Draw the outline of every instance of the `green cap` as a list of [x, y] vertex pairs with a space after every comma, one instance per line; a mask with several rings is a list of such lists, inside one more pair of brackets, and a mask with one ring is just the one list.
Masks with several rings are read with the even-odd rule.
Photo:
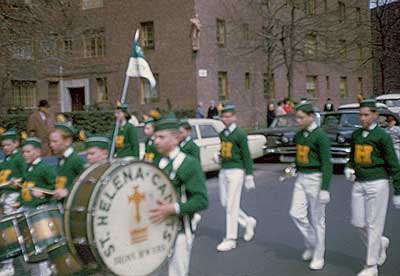
[[74, 138], [76, 134], [76, 131], [70, 124], [66, 123], [57, 123], [56, 125], [55, 123], [55, 128], [58, 129], [62, 130], [66, 133], [71, 137]]
[[123, 112], [127, 112], [128, 110], [128, 104], [124, 103], [123, 104], [118, 101], [117, 104], [116, 109], [118, 110], [122, 110]]
[[366, 99], [362, 101], [361, 100], [360, 107], [361, 108], [366, 107], [375, 109], [377, 108], [376, 101], [375, 99]]
[[26, 139], [22, 144], [22, 146], [31, 145], [32, 145], [36, 148], [37, 148], [41, 149], [42, 147], [42, 143], [40, 139], [36, 137], [30, 137]]
[[166, 117], [162, 118], [158, 121], [157, 120], [154, 127], [154, 131], [166, 130], [170, 129], [174, 130], [178, 130], [179, 128], [179, 121], [176, 117], [174, 113], [169, 113]]
[[189, 129], [191, 128], [191, 126], [189, 122], [189, 119], [185, 118], [184, 118], [180, 120], [179, 125], [179, 126], [184, 128]]
[[86, 149], [87, 148], [94, 147], [98, 147], [102, 149], [109, 149], [111, 144], [111, 140], [107, 137], [98, 135], [94, 136], [92, 136], [88, 138], [85, 142]]
[[155, 119], [151, 117], [149, 117], [144, 121], [144, 125], [153, 124], [155, 121]]
[[230, 112], [234, 113], [236, 112], [236, 108], [234, 104], [226, 104], [228, 105], [224, 105], [221, 111], [222, 115], [224, 113]]
[[16, 130], [12, 128], [13, 129], [10, 129], [2, 133], [1, 137], [1, 141], [6, 140], [17, 140], [17, 134]]
[[300, 102], [297, 106], [296, 104], [295, 109], [297, 111], [301, 111], [307, 113], [314, 112], [314, 109], [312, 103], [308, 101], [304, 101]]

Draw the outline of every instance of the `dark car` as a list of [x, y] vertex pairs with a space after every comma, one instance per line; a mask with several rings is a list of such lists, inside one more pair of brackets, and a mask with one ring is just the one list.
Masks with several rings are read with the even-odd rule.
[[[359, 118], [359, 110], [343, 110], [336, 112], [326, 113], [322, 122], [321, 127], [325, 130], [329, 137], [331, 141], [332, 162], [335, 164], [346, 164], [349, 159], [351, 136], [354, 130], [361, 127], [361, 124]], [[396, 114], [386, 109], [379, 109], [379, 115], [378, 122], [381, 127], [385, 128], [387, 125], [386, 120], [388, 116], [394, 116], [399, 123], [400, 117]]]

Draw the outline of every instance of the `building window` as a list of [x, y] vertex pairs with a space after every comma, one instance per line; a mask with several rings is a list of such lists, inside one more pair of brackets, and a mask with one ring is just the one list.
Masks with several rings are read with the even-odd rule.
[[305, 14], [311, 16], [311, 15], [315, 15], [316, 13], [316, 0], [305, 0], [304, 3], [304, 8]]
[[360, 26], [362, 22], [361, 9], [362, 8], [357, 7], [356, 10], [356, 14], [357, 26]]
[[324, 0], [323, 4], [324, 6], [323, 5], [324, 9], [324, 12], [325, 14], [328, 13], [328, 1], [326, 0]]
[[340, 47], [339, 52], [340, 57], [344, 59], [347, 58], [347, 49], [346, 40], [340, 39], [342, 40], [339, 40]]
[[228, 89], [227, 76], [227, 72], [218, 72], [218, 95], [219, 101], [223, 101], [227, 99], [228, 95]]
[[16, 44], [13, 48], [12, 58], [19, 59], [33, 59], [33, 42], [22, 42], [21, 44], [17, 45]]
[[248, 23], [244, 23], [243, 26], [243, 40], [249, 41], [248, 40], [250, 39], [249, 30], [249, 25]]
[[97, 86], [97, 102], [105, 102], [109, 100], [108, 89], [107, 82], [107, 78], [103, 77], [104, 78], [96, 78]]
[[103, 0], [82, 0], [82, 9], [84, 10], [89, 9], [100, 8], [104, 6], [104, 4]]
[[143, 48], [150, 49], [154, 49], [155, 45], [154, 36], [154, 24], [151, 20], [150, 22], [145, 22], [141, 23], [141, 45]]
[[147, 79], [141, 78], [141, 103], [144, 104], [155, 103], [159, 101], [159, 74], [153, 73], [154, 77], [156, 81], [156, 86], [155, 88], [151, 88], [149, 81]]
[[359, 62], [363, 62], [364, 58], [364, 53], [363, 48], [361, 43], [358, 43], [358, 54]]
[[305, 48], [305, 54], [310, 57], [312, 57], [316, 55], [317, 49], [317, 38], [315, 33], [311, 33], [311, 34], [306, 35]]
[[248, 72], [246, 72], [245, 75], [245, 89], [249, 90], [251, 87], [250, 73]]
[[57, 42], [54, 40], [46, 40], [41, 42], [41, 48], [42, 52], [45, 57], [53, 57], [57, 55]]
[[105, 54], [105, 36], [104, 31], [91, 31], [84, 35], [83, 46], [84, 44], [84, 56], [85, 58], [96, 57], [103, 57]]
[[221, 19], [217, 19], [217, 45], [220, 47], [225, 47], [226, 38], [225, 21]]
[[13, 80], [11, 81], [12, 89], [13, 105], [16, 107], [22, 107], [28, 109], [37, 107], [36, 106], [36, 97], [37, 99], [36, 82], [34, 81], [29, 81]]
[[346, 18], [346, 6], [344, 2], [339, 1], [338, 3], [339, 9], [339, 22], [344, 22]]
[[330, 90], [330, 77], [328, 76], [326, 76], [326, 90]]
[[357, 87], [358, 93], [359, 95], [363, 95], [363, 78], [361, 77], [358, 78], [358, 83]]
[[348, 96], [347, 79], [347, 77], [341, 77], [340, 80], [340, 97], [343, 98], [347, 98]]
[[309, 75], [308, 77], [307, 75], [306, 86], [306, 91], [309, 96], [313, 98], [315, 98], [318, 96], [317, 81], [317, 76]]
[[73, 42], [71, 38], [65, 38], [64, 40], [63, 38], [62, 45], [62, 50], [64, 54], [64, 55], [68, 56], [72, 56], [73, 44]]

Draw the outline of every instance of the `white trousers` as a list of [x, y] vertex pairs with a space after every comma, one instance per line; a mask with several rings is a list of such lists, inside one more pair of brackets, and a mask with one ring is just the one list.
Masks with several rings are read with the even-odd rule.
[[352, 224], [359, 230], [363, 241], [367, 248], [366, 264], [369, 266], [377, 265], [382, 245], [382, 241], [389, 197], [389, 180], [381, 180], [360, 182], [355, 182], [353, 186], [351, 206], [352, 210]]
[[296, 182], [295, 182], [290, 210], [290, 214], [295, 224], [302, 234], [303, 235], [306, 248], [315, 250], [313, 258], [320, 260], [324, 258], [325, 250], [325, 209], [326, 205], [320, 203], [319, 198], [320, 187], [322, 182], [322, 173], [317, 173], [305, 174], [299, 173]]
[[[5, 215], [9, 215], [17, 211], [16, 210], [13, 206], [16, 203], [19, 196], [19, 193], [5, 193], [1, 195], [0, 201], [1, 201], [4, 212]], [[2, 266], [3, 264], [4, 269], [7, 269], [9, 267], [13, 267], [13, 258], [11, 258], [1, 262]]]
[[247, 226], [248, 216], [240, 207], [241, 193], [244, 182], [244, 170], [240, 169], [221, 169], [218, 178], [219, 184], [220, 198], [221, 204], [226, 210], [226, 238], [236, 240], [238, 235], [238, 223], [243, 227]]
[[190, 259], [192, 246], [193, 245], [194, 235], [192, 235], [192, 241], [188, 244], [186, 239], [186, 235], [183, 233], [179, 233], [176, 240], [173, 254], [169, 262], [168, 273], [169, 276], [189, 276]]

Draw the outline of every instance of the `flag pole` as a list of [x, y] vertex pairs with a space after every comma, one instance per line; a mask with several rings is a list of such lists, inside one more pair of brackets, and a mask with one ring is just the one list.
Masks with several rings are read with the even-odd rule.
[[[112, 140], [111, 148], [109, 152], [109, 161], [111, 162], [115, 151], [115, 147], [116, 139], [120, 125], [119, 121], [116, 119], [115, 127], [114, 130]], [[122, 94], [120, 103], [122, 104], [125, 102], [126, 98], [127, 91], [129, 83], [129, 76], [127, 75], [125, 75], [125, 80]]]

